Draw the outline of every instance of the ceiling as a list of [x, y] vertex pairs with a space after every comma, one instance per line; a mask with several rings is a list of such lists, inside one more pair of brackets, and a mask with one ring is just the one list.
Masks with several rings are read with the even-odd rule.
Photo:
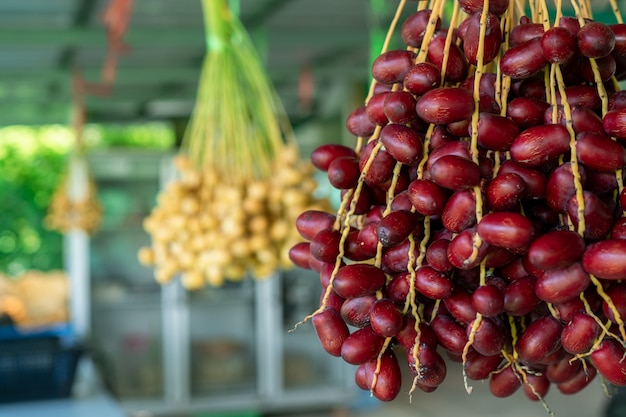
[[[398, 0], [233, 0], [239, 4], [241, 20], [255, 41], [271, 78], [291, 117], [296, 122], [316, 114], [336, 112], [349, 89], [367, 81], [373, 32], [383, 33], [391, 19]], [[101, 15], [110, 0], [0, 0], [0, 125], [68, 123], [72, 99], [71, 77], [73, 68], [79, 68], [88, 82], [99, 82], [107, 47], [107, 39]], [[119, 57], [114, 88], [107, 97], [88, 95], [86, 104], [88, 122], [163, 120], [188, 118], [194, 104], [200, 69], [205, 50], [201, 0], [134, 0], [128, 31], [124, 37], [131, 51]], [[298, 86], [304, 68], [311, 68], [314, 83], [313, 112], [300, 106]], [[609, 0], [593, 0], [594, 12], [607, 10]], [[409, 3], [406, 14], [416, 8]]]
[[[68, 123], [72, 98], [71, 77], [73, 68], [80, 69], [87, 82], [99, 82], [107, 47], [106, 31], [101, 18], [109, 0], [1, 0], [0, 8], [0, 125]], [[312, 69], [317, 108], [330, 105], [323, 100], [332, 100], [329, 92], [338, 86], [367, 81], [370, 44], [370, 27], [374, 20], [367, 0], [239, 0], [240, 17], [264, 58], [267, 70], [292, 118], [305, 118], [309, 112], [298, 104], [298, 81], [304, 68]], [[87, 117], [89, 122], [154, 120], [187, 117], [193, 108], [201, 65], [205, 50], [201, 0], [134, 0], [131, 19], [124, 40], [130, 47], [130, 52], [119, 56], [113, 90], [107, 97], [87, 94]], [[383, 24], [387, 26], [396, 1], [378, 0], [383, 3]]]

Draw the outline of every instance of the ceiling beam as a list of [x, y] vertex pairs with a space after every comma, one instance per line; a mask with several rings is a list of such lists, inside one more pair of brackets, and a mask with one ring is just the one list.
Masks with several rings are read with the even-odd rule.
[[[200, 68], [195, 68], [180, 66], [167, 67], [149, 68], [121, 68], [117, 70], [115, 88], [123, 89], [125, 85], [140, 86], [152, 86], [156, 84], [189, 85], [197, 85], [200, 74]], [[71, 73], [64, 69], [40, 70], [34, 69], [30, 71], [17, 72], [0, 70], [0, 85], [9, 90], [17, 90], [21, 85], [34, 86], [57, 84], [70, 86]], [[361, 79], [367, 71], [357, 65], [339, 68], [334, 67], [328, 62], [324, 65], [317, 67], [315, 60], [312, 64], [315, 77], [326, 78], [355, 77]], [[300, 69], [295, 67], [282, 67], [269, 70], [270, 79], [276, 84], [292, 78]], [[81, 70], [86, 80], [97, 80], [100, 76], [101, 68], [85, 68]], [[324, 58], [329, 59], [330, 55]]]
[[[37, 48], [55, 46], [105, 46], [107, 41], [104, 29], [91, 27], [49, 28], [20, 28], [0, 29], [0, 47], [17, 47], [22, 48], [26, 46]], [[171, 27], [130, 27], [124, 39], [129, 45], [137, 47], [146, 46], [188, 48], [186, 49], [204, 48], [204, 33], [201, 27], [175, 26]], [[307, 32], [299, 32], [286, 28], [267, 31], [268, 40], [272, 45], [287, 46], [299, 45], [322, 44], [330, 45], [363, 42], [362, 34], [347, 30], [320, 32], [313, 36]]]

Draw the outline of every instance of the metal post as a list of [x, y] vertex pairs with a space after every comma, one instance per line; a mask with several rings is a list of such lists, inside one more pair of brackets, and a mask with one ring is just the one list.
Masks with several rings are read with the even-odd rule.
[[257, 390], [264, 400], [275, 398], [281, 395], [284, 391], [283, 370], [283, 355], [282, 324], [282, 303], [280, 297], [280, 274], [276, 272], [265, 279], [255, 280], [256, 339], [257, 347], [257, 381], [259, 385]]

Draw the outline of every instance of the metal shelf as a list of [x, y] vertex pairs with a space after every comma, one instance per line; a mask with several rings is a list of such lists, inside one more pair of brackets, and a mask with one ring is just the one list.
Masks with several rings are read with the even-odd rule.
[[[288, 334], [294, 324], [315, 309], [319, 294], [308, 286], [318, 278], [303, 278], [304, 271], [294, 271], [257, 281], [250, 278], [218, 288], [210, 288], [192, 293], [187, 292], [177, 279], [161, 287], [154, 283], [151, 270], [135, 264], [136, 258], [117, 249], [97, 254], [99, 262], [90, 266], [108, 265], [115, 275], [92, 271], [89, 312], [92, 316], [92, 336], [104, 376], [124, 410], [130, 415], [163, 415], [250, 410], [270, 411], [345, 404], [354, 396], [353, 371], [349, 366], [323, 352], [310, 325], [303, 326]], [[129, 199], [136, 198], [133, 176], [124, 179], [106, 172], [106, 155], [98, 155], [94, 179], [105, 178], [101, 185], [118, 195], [129, 194]], [[164, 184], [171, 175], [169, 157], [160, 159], [152, 155], [148, 158], [138, 157], [141, 163], [151, 163], [153, 167], [143, 166], [139, 181], [149, 185], [145, 172], [153, 172], [153, 184]], [[143, 233], [140, 221], [133, 217], [137, 223], [123, 230], [111, 226], [101, 237], [107, 248], [120, 248], [115, 239], [128, 242], [128, 235]], [[91, 242], [84, 242], [93, 257], [98, 247], [97, 234]], [[118, 219], [126, 224], [129, 218], [117, 212]], [[130, 201], [123, 207], [134, 207], [139, 203]], [[111, 153], [110, 158], [119, 158], [119, 154]], [[134, 166], [131, 159], [125, 166]], [[141, 239], [131, 239], [138, 245]], [[126, 252], [140, 248], [125, 248]]]

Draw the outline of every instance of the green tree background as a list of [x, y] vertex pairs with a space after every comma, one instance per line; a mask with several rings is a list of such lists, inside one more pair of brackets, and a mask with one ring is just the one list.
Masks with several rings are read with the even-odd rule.
[[[63, 268], [62, 235], [44, 228], [43, 221], [52, 195], [65, 170], [67, 158], [74, 146], [75, 140], [71, 130], [63, 126], [43, 126], [39, 127], [13, 126], [0, 129], [0, 272], [12, 276], [16, 276], [29, 269], [46, 271]], [[170, 149], [174, 143], [174, 132], [170, 125], [165, 123], [150, 123], [139, 125], [88, 125], [85, 130], [84, 139], [87, 150], [106, 147], [136, 147], [156, 149]]]

